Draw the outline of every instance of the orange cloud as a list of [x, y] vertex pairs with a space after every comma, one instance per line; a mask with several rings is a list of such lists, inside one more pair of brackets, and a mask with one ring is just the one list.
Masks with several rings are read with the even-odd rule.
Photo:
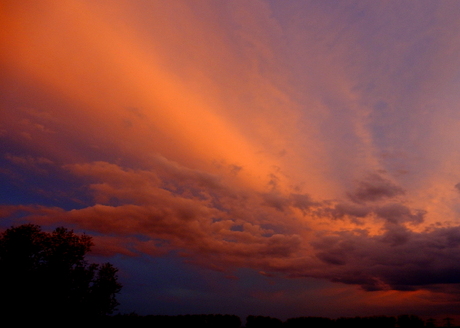
[[[277, 113], [273, 110], [279, 104], [273, 103], [232, 104], [232, 106], [263, 106], [275, 116], [269, 117], [270, 123], [258, 116], [254, 117], [249, 107], [246, 115], [254, 125], [246, 127], [247, 131], [254, 128], [260, 136], [272, 135], [270, 143], [276, 142], [278, 151], [274, 154], [267, 151], [266, 140], [252, 140], [247, 137], [248, 133], [222, 114], [227, 109], [218, 90], [210, 93], [213, 89], [213, 81], [206, 76], [196, 76], [197, 80], [191, 81], [189, 77], [179, 77], [167, 69], [164, 57], [176, 56], [171, 53], [158, 54], [149, 50], [137, 34], [128, 30], [122, 31], [116, 26], [128, 18], [120, 16], [124, 7], [107, 10], [95, 4], [69, 1], [61, 4], [46, 2], [34, 5], [27, 9], [15, 4], [5, 16], [4, 30], [9, 31], [5, 41], [8, 50], [3, 58], [3, 63], [14, 69], [24, 72], [28, 77], [46, 87], [46, 92], [70, 102], [65, 108], [48, 108], [41, 111], [40, 116], [48, 115], [53, 120], [42, 118], [42, 129], [66, 135], [65, 140], [78, 138], [80, 143], [86, 141], [96, 147], [111, 147], [147, 162], [144, 153], [158, 153], [212, 169], [212, 163], [225, 163], [242, 167], [238, 180], [243, 181], [260, 190], [265, 188], [275, 167], [280, 167], [279, 155], [287, 146], [281, 133], [290, 128], [289, 112]], [[33, 137], [29, 141], [63, 150], [64, 145], [57, 145], [56, 134], [46, 134], [33, 127], [23, 128], [23, 133]], [[265, 88], [255, 93], [279, 93], [274, 86], [253, 85], [249, 81], [249, 88]], [[197, 58], [200, 65], [207, 63], [214, 54], [205, 53], [203, 58]], [[283, 115], [283, 131], [274, 129], [273, 123], [280, 119]], [[13, 121], [22, 114], [7, 112], [6, 119]], [[173, 38], [181, 43], [186, 36], [178, 32]], [[196, 92], [194, 83], [201, 83], [205, 92]], [[192, 20], [191, 14], [184, 9], [184, 21]], [[285, 186], [288, 181], [280, 174], [281, 183]], [[228, 47], [223, 40], [218, 40], [224, 48]], [[203, 31], [188, 31], [195, 35]], [[268, 83], [259, 78], [260, 83]], [[152, 35], [151, 42], [156, 43]]]

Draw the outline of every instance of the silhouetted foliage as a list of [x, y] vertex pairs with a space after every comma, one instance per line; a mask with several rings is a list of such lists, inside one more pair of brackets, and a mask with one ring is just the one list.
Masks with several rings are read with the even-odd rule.
[[443, 319], [444, 323], [444, 327], [452, 327], [452, 325], [453, 319], [449, 317], [447, 317]]
[[288, 319], [285, 323], [285, 327], [290, 328], [301, 328], [299, 327], [306, 328], [329, 328], [334, 327], [334, 321], [328, 318], [322, 317], [297, 317], [299, 318], [294, 318]]
[[343, 328], [353, 327], [354, 328], [365, 328], [369, 327], [378, 328], [394, 328], [396, 324], [396, 318], [392, 317], [382, 316], [372, 316], [370, 317], [362, 317], [344, 318], [340, 318], [335, 321], [334, 327]]
[[401, 328], [420, 328], [424, 327], [424, 321], [420, 317], [413, 315], [399, 315], [397, 318], [397, 326]]
[[241, 321], [239, 317], [235, 315], [219, 315], [221, 314], [213, 315], [179, 315], [175, 316], [159, 315], [152, 315], [140, 316], [135, 313], [121, 315], [121, 314], [112, 317], [108, 317], [106, 322], [112, 327], [128, 327], [132, 328], [141, 327], [169, 328], [174, 327], [187, 327], [210, 328], [241, 328]]
[[0, 234], [0, 274], [1, 302], [0, 309], [6, 317], [25, 317], [38, 319], [95, 317], [112, 313], [117, 305], [116, 294], [122, 289], [117, 280], [117, 269], [108, 262], [102, 265], [88, 264], [84, 257], [93, 245], [90, 237], [86, 235], [75, 235], [72, 230], [60, 227], [49, 233], [43, 232], [39, 226], [31, 224], [27, 224], [8, 229]]
[[[321, 327], [338, 328], [398, 328], [397, 320], [400, 319], [400, 324], [419, 324], [424, 323], [424, 327], [436, 327], [434, 319], [428, 319], [425, 323], [420, 317], [413, 315], [402, 315], [397, 317], [389, 316], [349, 317], [344, 317], [336, 319], [332, 319], [323, 317], [300, 317], [287, 319], [283, 324], [280, 319], [264, 316], [253, 316], [251, 315], [247, 317], [246, 328], [263, 327], [265, 328], [276, 327], [291, 328], [317, 328]], [[238, 328], [242, 325], [240, 318], [234, 315], [179, 315], [175, 316], [159, 315], [151, 315], [141, 316], [134, 313], [102, 317], [100, 323], [114, 328], [123, 327], [135, 328], [140, 327], [168, 328], [175, 327], [221, 328]]]
[[246, 319], [246, 328], [281, 328], [283, 324], [282, 321], [276, 318], [269, 317], [265, 316], [255, 316], [249, 315]]

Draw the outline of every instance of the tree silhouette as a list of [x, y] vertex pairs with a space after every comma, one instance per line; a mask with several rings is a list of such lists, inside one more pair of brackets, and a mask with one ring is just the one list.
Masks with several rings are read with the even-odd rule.
[[[313, 328], [329, 328], [334, 327], [335, 322], [329, 318], [321, 317], [298, 317], [296, 318], [291, 318], [286, 321], [284, 325], [287, 328], [298, 328], [302, 327], [302, 328], [306, 327]], [[340, 328], [342, 325], [343, 319], [339, 319], [338, 323]], [[347, 327], [354, 327], [354, 326], [347, 323]]]
[[424, 320], [419, 317], [415, 315], [399, 315], [397, 318], [397, 323], [398, 327], [403, 328], [423, 328], [424, 326]]
[[1, 300], [0, 309], [5, 317], [28, 318], [35, 320], [46, 319], [77, 318], [102, 316], [111, 313], [118, 304], [115, 297], [122, 287], [117, 280], [117, 269], [109, 263], [101, 264], [89, 264], [85, 259], [85, 254], [90, 251], [92, 244], [91, 237], [84, 235], [77, 235], [71, 230], [61, 227], [57, 228], [51, 233], [43, 232], [38, 225], [27, 224], [10, 228], [0, 234], [0, 276]]
[[447, 317], [443, 319], [444, 323], [444, 327], [452, 327], [452, 323], [453, 319], [449, 317]]
[[282, 321], [276, 318], [274, 318], [266, 316], [257, 316], [249, 315], [246, 319], [246, 328], [281, 328], [282, 326]]

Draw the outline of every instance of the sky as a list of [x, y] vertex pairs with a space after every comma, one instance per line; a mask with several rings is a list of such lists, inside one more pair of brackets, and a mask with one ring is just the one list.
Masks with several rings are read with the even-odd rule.
[[314, 0], [298, 1], [185, 1], [109, 0], [22, 1], [4, 0], [0, 2], [0, 229], [31, 222], [49, 230], [61, 225], [93, 237], [92, 260], [117, 265], [123, 289], [118, 298], [120, 312], [146, 314], [208, 314], [265, 315], [283, 319], [302, 316], [352, 316], [412, 314], [437, 317], [460, 314], [460, 68], [460, 1], [395, 1]]

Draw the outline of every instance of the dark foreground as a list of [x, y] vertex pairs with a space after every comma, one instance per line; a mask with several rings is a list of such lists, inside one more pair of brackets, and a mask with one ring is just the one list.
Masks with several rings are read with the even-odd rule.
[[284, 322], [276, 318], [260, 316], [248, 316], [244, 324], [239, 317], [234, 315], [193, 315], [171, 316], [154, 315], [140, 316], [133, 313], [131, 314], [117, 315], [108, 317], [100, 318], [104, 323], [110, 324], [111, 327], [146, 327], [159, 328], [182, 327], [205, 328], [238, 328], [242, 327], [251, 328], [371, 328], [413, 328], [454, 327], [454, 320], [450, 318], [446, 318], [442, 320], [429, 319], [425, 320], [415, 315], [385, 316], [355, 317], [332, 319], [321, 317], [301, 317], [288, 319]]

